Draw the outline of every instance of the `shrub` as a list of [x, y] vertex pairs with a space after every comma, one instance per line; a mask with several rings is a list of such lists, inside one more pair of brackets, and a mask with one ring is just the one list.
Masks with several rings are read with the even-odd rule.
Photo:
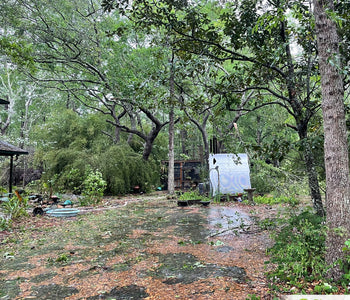
[[77, 193], [81, 193], [82, 184], [85, 178], [86, 173], [91, 165], [91, 156], [87, 155], [84, 151], [80, 150], [70, 149], [61, 149], [59, 150], [55, 150], [49, 151], [44, 157], [44, 162], [47, 167], [41, 179], [42, 182], [50, 182], [50, 186], [56, 191], [69, 191]]
[[266, 204], [270, 205], [279, 204], [289, 204], [293, 206], [295, 206], [300, 203], [299, 202], [295, 197], [281, 196], [277, 197], [259, 196], [255, 196], [254, 199], [254, 203], [259, 204]]
[[322, 278], [326, 271], [326, 267], [324, 259], [325, 249], [325, 243], [326, 229], [323, 223], [324, 219], [316, 215], [311, 210], [306, 210], [298, 215], [291, 216], [282, 227], [280, 231], [273, 235], [275, 242], [274, 246], [267, 250], [270, 257], [270, 263], [276, 264], [277, 267], [269, 273], [269, 277], [275, 280], [290, 283], [301, 281], [310, 281]]
[[253, 169], [251, 172], [251, 183], [252, 187], [256, 188], [257, 192], [265, 194], [265, 193], [269, 193], [275, 190], [280, 181], [279, 176], [276, 175], [276, 168], [272, 168], [272, 167], [266, 164], [266, 167], [265, 164], [260, 168], [256, 167], [254, 168], [258, 170]]
[[153, 186], [158, 186], [160, 177], [158, 165], [151, 161], [145, 161], [142, 159], [142, 155], [136, 153], [127, 145], [118, 145], [109, 148], [107, 151], [100, 155], [98, 164], [100, 169], [102, 172], [107, 183], [107, 192], [113, 194], [125, 194], [133, 191], [135, 186], [139, 186], [139, 191], [147, 192], [151, 190]]
[[83, 198], [82, 205], [95, 204], [99, 203], [104, 193], [106, 186], [106, 182], [102, 177], [102, 173], [98, 171], [90, 171], [86, 177], [83, 183], [83, 188], [82, 192]]
[[17, 197], [12, 197], [8, 200], [10, 201], [3, 202], [1, 206], [2, 206], [4, 212], [9, 215], [9, 220], [14, 220], [19, 218], [23, 216], [27, 216], [27, 212], [26, 209], [28, 205], [27, 203], [27, 199], [23, 198], [21, 202]]
[[[84, 126], [90, 127], [89, 123], [79, 124], [83, 127], [78, 132], [78, 136], [71, 135], [59, 143], [53, 140], [53, 136], [46, 136], [51, 142], [46, 144], [42, 150], [36, 152], [36, 163], [45, 166], [45, 171], [42, 176], [41, 182], [50, 183], [49, 187], [55, 191], [64, 192], [73, 192], [79, 194], [83, 192], [83, 184], [90, 169], [96, 170], [97, 168], [103, 175], [103, 179], [107, 182], [106, 192], [115, 195], [128, 193], [134, 190], [134, 186], [139, 186], [140, 191], [147, 192], [151, 190], [154, 186], [158, 186], [160, 178], [159, 171], [159, 165], [150, 159], [149, 161], [144, 161], [141, 154], [133, 149], [127, 144], [110, 145], [108, 141], [102, 139], [95, 142], [95, 137], [89, 135], [89, 131]], [[76, 129], [75, 123], [68, 119], [68, 125]]]
[[66, 191], [67, 190], [72, 191], [78, 194], [82, 193], [83, 184], [84, 180], [86, 180], [85, 176], [86, 170], [84, 173], [84, 169], [80, 168], [73, 168], [61, 175], [61, 179], [62, 185]]
[[263, 161], [259, 160], [254, 160], [254, 164], [251, 170], [251, 186], [256, 188], [256, 192], [264, 194], [269, 193], [276, 193], [280, 195], [288, 195], [303, 194], [307, 192], [308, 185], [304, 176], [294, 174], [290, 171], [293, 167], [289, 161], [285, 161], [280, 167], [276, 167]]

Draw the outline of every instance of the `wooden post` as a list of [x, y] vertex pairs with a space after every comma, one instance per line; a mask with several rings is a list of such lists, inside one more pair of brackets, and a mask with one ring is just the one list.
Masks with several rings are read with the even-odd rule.
[[183, 174], [183, 167], [182, 169], [183, 165], [181, 160], [179, 163], [180, 171], [180, 189], [184, 189]]
[[9, 194], [13, 193], [12, 192], [12, 188], [13, 176], [13, 155], [11, 155], [10, 158], [10, 169], [9, 184]]
[[249, 189], [244, 189], [245, 192], [247, 192], [247, 197], [249, 202], [252, 203], [253, 201], [253, 192], [257, 189], [253, 188], [247, 188]]

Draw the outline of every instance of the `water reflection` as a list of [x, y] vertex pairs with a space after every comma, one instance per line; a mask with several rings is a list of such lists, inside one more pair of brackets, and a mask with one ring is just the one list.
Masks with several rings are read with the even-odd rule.
[[252, 224], [252, 220], [249, 215], [243, 212], [238, 209], [233, 207], [228, 207], [212, 206], [207, 209], [208, 215], [208, 221], [211, 230], [211, 234], [220, 233], [220, 235], [229, 234], [234, 233], [234, 230], [238, 231], [242, 228], [248, 225]]

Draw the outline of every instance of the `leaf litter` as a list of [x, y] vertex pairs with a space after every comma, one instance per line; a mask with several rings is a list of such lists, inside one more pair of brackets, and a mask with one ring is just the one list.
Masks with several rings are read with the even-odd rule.
[[[237, 202], [220, 204], [212, 204], [208, 207], [197, 206], [177, 207], [176, 201], [166, 200], [166, 194], [158, 193], [153, 196], [141, 197], [108, 198], [98, 207], [86, 208], [84, 213], [72, 218], [60, 218], [41, 216], [26, 218], [17, 223], [13, 230], [1, 236], [0, 265], [0, 299], [200, 299], [246, 299], [250, 294], [264, 299], [272, 299], [265, 275], [266, 248], [271, 245], [267, 231], [254, 231], [255, 221], [251, 214], [252, 207]], [[260, 207], [254, 207], [255, 214], [261, 215], [272, 212]]]

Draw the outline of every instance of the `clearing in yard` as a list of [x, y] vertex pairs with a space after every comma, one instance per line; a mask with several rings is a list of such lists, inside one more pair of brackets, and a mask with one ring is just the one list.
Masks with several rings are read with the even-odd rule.
[[78, 216], [70, 218], [61, 218], [46, 216], [29, 217], [19, 222], [12, 231], [1, 235], [0, 280], [0, 299], [200, 299], [251, 299], [252, 295], [266, 299], [270, 299], [268, 286], [265, 276], [265, 249], [271, 245], [268, 233], [256, 226], [256, 220], [274, 211], [263, 206], [249, 206], [238, 202], [212, 203], [207, 207], [199, 205], [178, 208], [176, 201], [168, 200], [165, 194], [159, 193], [151, 196], [131, 196], [115, 199], [104, 200], [102, 205], [91, 208], [81, 208], [81, 212]]

